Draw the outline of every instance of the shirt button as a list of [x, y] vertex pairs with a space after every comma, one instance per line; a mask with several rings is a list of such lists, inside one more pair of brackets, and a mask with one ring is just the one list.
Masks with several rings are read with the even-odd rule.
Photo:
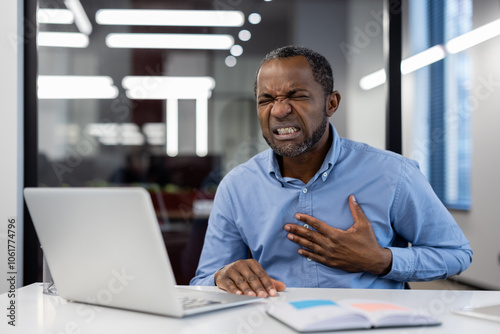
[[328, 173], [326, 172], [324, 172], [323, 175], [323, 177], [327, 177]]
[[303, 188], [302, 191], [304, 194], [307, 193], [308, 189], [307, 191], [307, 188]]
[[309, 229], [309, 225], [308, 224], [305, 224], [302, 226], [306, 228]]
[[313, 260], [311, 258], [307, 258], [307, 262], [308, 260], [309, 262]]

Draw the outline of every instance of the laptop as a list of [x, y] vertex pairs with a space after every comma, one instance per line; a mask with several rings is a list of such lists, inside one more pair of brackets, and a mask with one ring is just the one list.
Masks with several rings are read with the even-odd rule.
[[175, 317], [180, 317], [260, 301], [257, 297], [230, 294], [223, 291], [206, 291], [177, 286], [156, 215], [149, 193], [144, 188], [25, 188], [24, 193], [25, 199], [50, 270], [59, 295], [66, 300]]

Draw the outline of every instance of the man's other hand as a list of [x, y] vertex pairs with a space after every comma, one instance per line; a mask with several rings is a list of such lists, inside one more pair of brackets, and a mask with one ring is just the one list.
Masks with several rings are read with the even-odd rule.
[[257, 261], [253, 259], [249, 259], [245, 260], [239, 260], [228, 265], [227, 265], [214, 274], [214, 278], [215, 284], [221, 289], [234, 294], [242, 294], [252, 296], [265, 297], [269, 296], [273, 297], [277, 295], [277, 292], [285, 290], [286, 286], [283, 282], [272, 279]]

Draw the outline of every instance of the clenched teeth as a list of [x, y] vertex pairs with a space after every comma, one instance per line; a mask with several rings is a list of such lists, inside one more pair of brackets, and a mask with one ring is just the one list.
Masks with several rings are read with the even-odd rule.
[[299, 131], [299, 129], [294, 127], [289, 127], [285, 128], [281, 128], [277, 129], [277, 131], [279, 135], [295, 133], [295, 132]]

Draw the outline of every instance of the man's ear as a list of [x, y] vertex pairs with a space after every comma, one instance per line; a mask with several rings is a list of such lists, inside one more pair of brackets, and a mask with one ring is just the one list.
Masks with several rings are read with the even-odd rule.
[[341, 95], [338, 91], [334, 91], [328, 95], [326, 103], [326, 112], [328, 116], [329, 117], [330, 117], [334, 114], [338, 107], [341, 99]]

